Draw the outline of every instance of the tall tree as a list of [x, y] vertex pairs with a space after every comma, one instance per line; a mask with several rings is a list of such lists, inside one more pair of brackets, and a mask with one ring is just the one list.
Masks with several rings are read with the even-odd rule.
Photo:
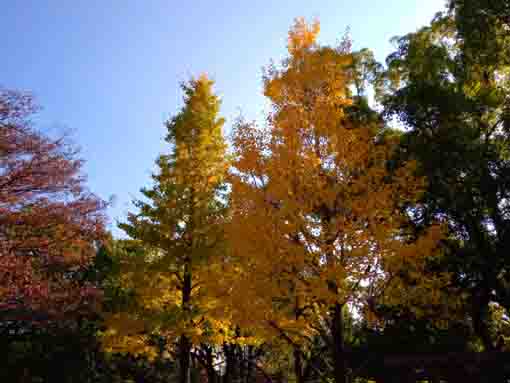
[[490, 305], [496, 303], [510, 310], [509, 267], [508, 255], [510, 247], [510, 182], [510, 166], [508, 160], [510, 117], [510, 34], [509, 1], [451, 0], [448, 11], [438, 14], [429, 26], [395, 40], [398, 49], [387, 58], [386, 86], [381, 96], [387, 117], [398, 117], [408, 129], [402, 140], [400, 154], [402, 159], [418, 159], [418, 172], [430, 180], [420, 208], [413, 220], [417, 231], [439, 217], [445, 219], [449, 228], [449, 254], [443, 267], [454, 275], [454, 285], [462, 290], [466, 311], [475, 332], [489, 350], [495, 348], [495, 340], [490, 333], [491, 322]]
[[223, 119], [218, 117], [220, 100], [213, 92], [213, 82], [205, 74], [182, 85], [184, 96], [184, 105], [179, 113], [165, 124], [168, 131], [165, 141], [171, 146], [171, 153], [158, 156], [156, 163], [159, 170], [153, 175], [154, 187], [141, 189], [146, 199], [134, 202], [139, 212], [128, 216], [128, 223], [120, 225], [131, 238], [138, 240], [145, 250], [144, 256], [127, 259], [128, 267], [125, 275], [126, 283], [135, 290], [139, 310], [114, 316], [111, 325], [126, 329], [128, 335], [135, 333], [127, 347], [148, 347], [146, 343], [140, 341], [135, 332], [141, 330], [144, 334], [157, 333], [170, 339], [178, 339], [177, 349], [180, 365], [181, 383], [190, 383], [190, 356], [193, 345], [198, 345], [203, 338], [210, 333], [206, 330], [217, 323], [205, 313], [215, 305], [213, 299], [208, 296], [204, 284], [208, 277], [208, 265], [215, 256], [222, 254], [223, 240], [223, 222], [226, 201], [222, 193], [225, 173], [227, 169], [226, 148], [222, 133]]
[[[353, 71], [354, 58], [345, 43], [337, 48], [319, 46], [316, 41], [320, 24], [308, 25], [300, 18], [289, 32], [288, 56], [281, 69], [270, 67], [264, 80], [264, 93], [270, 99], [273, 108], [267, 119], [269, 126], [265, 129], [241, 122], [235, 130], [234, 143], [236, 157], [232, 179], [232, 215], [229, 234], [234, 256], [238, 257], [240, 268], [228, 283], [241, 320], [285, 339], [295, 347], [296, 378], [302, 377], [300, 358], [307, 343], [316, 333], [325, 337], [334, 361], [334, 375], [336, 383], [344, 383], [347, 375], [343, 311], [356, 306], [365, 308], [369, 297], [385, 292], [388, 300], [409, 303], [420, 298], [432, 300], [443, 282], [443, 277], [422, 281], [420, 272], [427, 257], [435, 254], [440, 233], [439, 226], [432, 226], [419, 235], [406, 231], [406, 225], [414, 204], [424, 188], [425, 179], [414, 176], [415, 164], [411, 161], [391, 171], [388, 166], [397, 143], [391, 134], [386, 134], [382, 122], [375, 112], [370, 111], [364, 98], [352, 92], [356, 85], [360, 85], [360, 69]], [[399, 272], [404, 268], [412, 272], [416, 287], [404, 293], [399, 287]], [[407, 206], [407, 215], [400, 207]]]
[[95, 301], [97, 291], [90, 284], [81, 284], [73, 276], [85, 268], [95, 254], [95, 241], [103, 239], [105, 219], [104, 211], [106, 204], [86, 189], [84, 177], [81, 172], [83, 161], [76, 157], [76, 150], [63, 138], [53, 139], [36, 130], [29, 119], [37, 109], [30, 94], [0, 89], [0, 316], [11, 319], [42, 320], [61, 318], [76, 311], [86, 303]]

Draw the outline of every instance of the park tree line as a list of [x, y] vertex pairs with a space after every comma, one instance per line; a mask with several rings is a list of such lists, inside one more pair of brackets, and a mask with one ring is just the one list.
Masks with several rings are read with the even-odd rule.
[[182, 83], [183, 107], [165, 123], [167, 150], [156, 158], [156, 169], [126, 221], [119, 224], [127, 238], [115, 240], [107, 231], [106, 203], [86, 188], [78, 152], [66, 137], [52, 138], [38, 131], [30, 119], [38, 110], [30, 94], [7, 90], [0, 91], [0, 311], [1, 350], [5, 362], [0, 377], [12, 382], [193, 382], [228, 383], [327, 382], [506, 381], [510, 375], [510, 161], [510, 5], [509, 1], [453, 0], [427, 26], [394, 40], [395, 51], [381, 65], [369, 49], [354, 50], [347, 35], [335, 46], [319, 44], [320, 23], [296, 19], [289, 32], [287, 58], [266, 68], [261, 81], [271, 108], [261, 124], [238, 117], [228, 138], [213, 82], [205, 73]]

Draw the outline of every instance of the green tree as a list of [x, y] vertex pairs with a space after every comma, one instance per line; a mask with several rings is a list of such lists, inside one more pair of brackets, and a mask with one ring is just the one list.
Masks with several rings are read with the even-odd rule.
[[495, 348], [495, 340], [490, 331], [491, 313], [491, 301], [510, 309], [510, 279], [508, 254], [510, 250], [510, 164], [509, 160], [510, 106], [510, 64], [509, 5], [508, 1], [451, 0], [447, 11], [436, 16], [429, 26], [395, 40], [398, 49], [387, 58], [388, 68], [384, 76], [385, 86], [379, 96], [388, 117], [396, 117], [409, 129], [402, 137], [400, 155], [402, 159], [418, 159], [420, 174], [426, 176], [429, 183], [420, 208], [414, 211], [414, 223], [417, 233], [438, 217], [449, 225], [448, 254], [442, 267], [454, 276], [452, 285], [464, 299], [464, 310], [468, 315], [474, 331], [482, 340], [487, 350]]

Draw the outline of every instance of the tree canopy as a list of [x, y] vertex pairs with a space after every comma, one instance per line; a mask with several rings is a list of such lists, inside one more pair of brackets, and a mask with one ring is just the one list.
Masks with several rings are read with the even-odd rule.
[[333, 46], [319, 43], [320, 23], [297, 18], [289, 31], [285, 58], [264, 68], [262, 84], [268, 107], [263, 121], [256, 123], [241, 117], [231, 123], [231, 135], [224, 136], [225, 120], [220, 115], [221, 101], [208, 74], [193, 77], [182, 83], [183, 106], [165, 122], [165, 151], [157, 156], [151, 184], [141, 189], [142, 198], [133, 200], [134, 209], [120, 225], [126, 237], [115, 238], [107, 231], [106, 203], [87, 189], [82, 160], [67, 137], [53, 137], [38, 130], [31, 119], [38, 110], [30, 94], [0, 89], [0, 352], [8, 368], [0, 369], [3, 380], [26, 382], [99, 382], [264, 383], [442, 382], [505, 382], [510, 378], [510, 4], [509, 0], [450, 0], [427, 26], [393, 39], [394, 50], [382, 64], [368, 47], [355, 51], [348, 35]]

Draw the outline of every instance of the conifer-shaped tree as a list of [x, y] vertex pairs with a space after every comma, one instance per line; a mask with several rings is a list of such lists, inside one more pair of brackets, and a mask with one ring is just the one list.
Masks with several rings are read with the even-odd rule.
[[225, 153], [226, 147], [222, 133], [223, 119], [218, 117], [221, 101], [213, 92], [213, 82], [205, 74], [182, 85], [184, 104], [180, 112], [166, 123], [168, 133], [165, 140], [171, 147], [171, 154], [162, 154], [156, 159], [157, 171], [153, 176], [154, 186], [141, 190], [146, 199], [134, 201], [139, 213], [128, 215], [128, 223], [119, 225], [131, 238], [138, 240], [145, 249], [144, 256], [126, 259], [123, 280], [126, 286], [133, 289], [136, 299], [136, 307], [112, 316], [110, 322], [111, 327], [107, 337], [110, 349], [121, 349], [137, 353], [147, 352], [151, 335], [163, 336], [168, 340], [176, 340], [176, 353], [179, 359], [181, 382], [188, 383], [190, 379], [190, 355], [193, 345], [201, 342], [215, 324], [205, 313], [214, 303], [208, 296], [202, 284], [207, 277], [208, 263], [221, 251], [223, 234], [221, 222], [225, 212], [225, 199], [222, 195], [224, 177], [227, 167]]

